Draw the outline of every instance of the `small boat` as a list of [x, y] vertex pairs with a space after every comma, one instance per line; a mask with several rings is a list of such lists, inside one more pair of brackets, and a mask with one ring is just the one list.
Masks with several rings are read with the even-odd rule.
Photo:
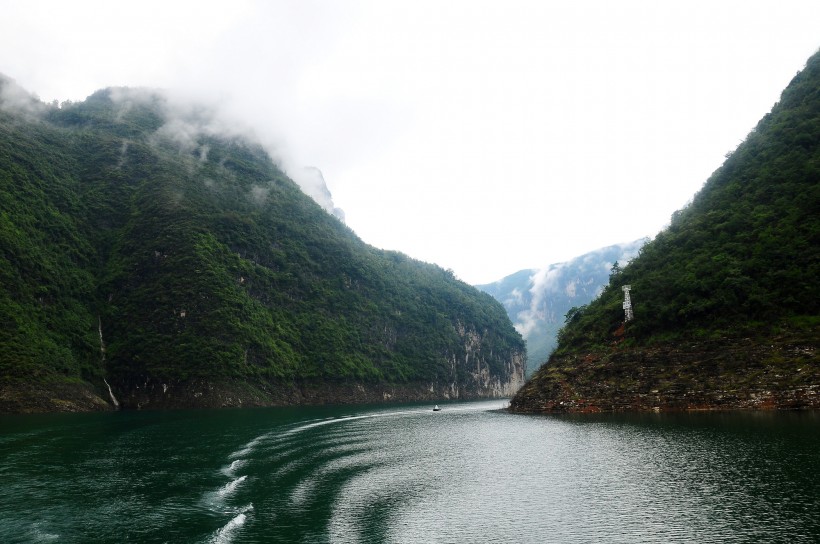
[[433, 409], [434, 412], [439, 411], [442, 409], [437, 405], [435, 405]]

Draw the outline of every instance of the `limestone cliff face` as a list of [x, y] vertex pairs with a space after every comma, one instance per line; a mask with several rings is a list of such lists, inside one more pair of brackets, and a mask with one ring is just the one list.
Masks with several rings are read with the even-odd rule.
[[460, 352], [448, 354], [449, 372], [443, 388], [441, 383], [431, 385], [432, 390], [439, 390], [444, 398], [453, 399], [492, 398], [510, 397], [518, 391], [525, 381], [526, 356], [523, 352], [512, 350], [499, 353], [492, 348], [486, 333], [481, 334], [473, 328], [459, 323], [455, 327], [463, 343]]

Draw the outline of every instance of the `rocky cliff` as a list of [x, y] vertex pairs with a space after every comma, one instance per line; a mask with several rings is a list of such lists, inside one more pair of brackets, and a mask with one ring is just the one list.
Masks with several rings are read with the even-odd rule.
[[812, 337], [778, 336], [764, 343], [751, 338], [685, 342], [680, 344], [568, 355], [553, 358], [537, 375], [520, 390], [511, 403], [512, 411], [527, 413], [712, 410], [733, 409], [820, 409], [820, 366], [818, 362], [818, 342]]

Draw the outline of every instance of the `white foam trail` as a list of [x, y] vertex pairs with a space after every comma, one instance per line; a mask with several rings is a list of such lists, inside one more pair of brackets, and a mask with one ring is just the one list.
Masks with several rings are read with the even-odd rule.
[[239, 513], [224, 526], [217, 530], [212, 536], [210, 540], [210, 544], [229, 544], [233, 539], [234, 535], [245, 523], [247, 519], [246, 512], [252, 511], [253, 507], [251, 503]]
[[356, 420], [408, 414], [415, 413], [426, 412], [426, 410], [403, 410], [405, 411], [385, 412], [355, 416], [350, 416], [321, 420], [299, 426], [284, 433], [284, 435], [298, 433], [313, 428], [330, 424], [346, 422]]
[[34, 542], [52, 542], [58, 540], [60, 535], [46, 532], [40, 529], [39, 524], [32, 525], [31, 535]]
[[246, 444], [239, 450], [234, 452], [229, 455], [229, 458], [243, 457], [247, 455], [263, 441], [270, 437], [270, 433], [266, 433], [253, 439]]
[[237, 470], [243, 466], [248, 462], [243, 459], [236, 459], [228, 466], [222, 468], [220, 472], [226, 476], [234, 476]]
[[243, 457], [249, 454], [252, 450], [251, 448], [246, 446], [240, 450], [234, 452], [229, 455], [229, 458], [234, 459], [234, 458]]
[[240, 485], [246, 480], [247, 476], [244, 475], [224, 485], [221, 489], [217, 491], [217, 496], [223, 499], [233, 494]]

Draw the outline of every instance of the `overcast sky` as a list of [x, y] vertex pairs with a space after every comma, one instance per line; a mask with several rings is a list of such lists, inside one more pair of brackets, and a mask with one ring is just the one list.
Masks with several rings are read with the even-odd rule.
[[59, 2], [0, 0], [0, 71], [45, 100], [81, 100], [101, 87], [154, 86], [218, 104], [233, 117], [254, 127], [271, 151], [289, 164], [319, 167], [349, 226], [367, 243], [439, 264], [469, 283], [488, 283], [524, 268], [541, 268], [600, 247], [653, 235], [682, 207], [778, 99], [782, 90], [820, 46], [820, 1], [726, 1], [401, 1], [139, 1]]

